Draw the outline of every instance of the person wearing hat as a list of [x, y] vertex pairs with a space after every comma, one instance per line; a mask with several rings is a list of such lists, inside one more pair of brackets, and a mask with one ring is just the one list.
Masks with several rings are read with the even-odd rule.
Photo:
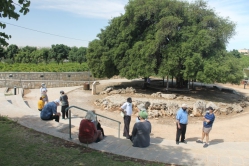
[[46, 101], [46, 103], [50, 102], [48, 101], [47, 90], [45, 83], [42, 83], [41, 86], [40, 91], [42, 99], [43, 97], [44, 104]]
[[[138, 109], [141, 111], [146, 111], [147, 112], [149, 105], [150, 107], [150, 102], [146, 102], [145, 104], [143, 103], [139, 105], [138, 104]], [[140, 122], [139, 116], [137, 116], [136, 121], [137, 122], [135, 123]]]
[[47, 91], [45, 83], [43, 83], [41, 84], [40, 93], [44, 92], [43, 91], [44, 89], [46, 93]]
[[201, 140], [198, 140], [195, 142], [199, 143], [203, 143], [204, 138], [206, 137], [206, 143], [202, 146], [205, 148], [209, 146], [209, 134], [212, 128], [213, 123], [215, 119], [215, 116], [213, 112], [215, 110], [211, 107], [208, 107], [207, 110], [208, 110], [204, 117], [203, 118], [203, 123], [202, 136]]
[[124, 118], [124, 127], [123, 136], [127, 138], [128, 139], [130, 139], [129, 130], [131, 118], [133, 106], [132, 105], [132, 100], [129, 96], [129, 98], [127, 98], [127, 102], [126, 102], [121, 106], [120, 110], [124, 115], [123, 120]]
[[132, 136], [130, 138], [133, 143], [133, 146], [136, 147], [142, 147], [140, 148], [148, 147], [150, 144], [150, 139], [151, 127], [151, 123], [147, 120], [146, 120], [148, 117], [148, 113], [145, 111], [141, 111], [139, 113], [139, 117], [140, 121], [139, 123], [135, 123], [132, 132]]
[[40, 118], [43, 120], [51, 120], [55, 119], [56, 122], [59, 122], [60, 113], [57, 112], [57, 107], [59, 106], [60, 102], [60, 100], [58, 99], [56, 100], [55, 100], [46, 104], [43, 108], [40, 114]]
[[93, 123], [96, 119], [96, 116], [93, 111], [88, 111], [85, 117], [85, 119], [81, 120], [79, 128], [79, 133], [78, 137], [80, 142], [82, 143], [86, 143], [86, 144], [94, 142], [98, 142], [99, 141], [103, 138], [100, 130], [97, 130], [95, 124]]
[[68, 110], [67, 112], [65, 111], [68, 106], [69, 108], [68, 96], [64, 93], [65, 92], [61, 90], [60, 93], [61, 97], [60, 95], [61, 109], [62, 115], [62, 119], [65, 119], [65, 114], [66, 116], [67, 119], [68, 117]]
[[176, 125], [177, 129], [176, 136], [176, 144], [179, 145], [179, 140], [181, 136], [181, 142], [184, 143], [188, 143], [185, 140], [185, 135], [188, 122], [188, 115], [187, 108], [188, 108], [187, 104], [182, 104], [182, 107], [177, 111], [176, 120]]

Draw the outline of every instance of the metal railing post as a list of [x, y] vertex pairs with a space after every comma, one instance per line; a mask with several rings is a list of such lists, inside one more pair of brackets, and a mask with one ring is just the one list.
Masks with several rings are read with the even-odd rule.
[[119, 139], [120, 137], [120, 124], [122, 123], [119, 123], [118, 136]]
[[69, 111], [69, 139], [72, 139], [71, 134], [71, 110], [67, 110]]
[[[71, 107], [67, 107], [65, 110], [65, 112], [69, 111], [69, 139], [73, 139], [71, 137], [71, 112], [70, 108], [76, 108], [82, 110], [86, 112], [87, 112], [89, 111], [82, 108], [75, 106], [69, 106]], [[118, 138], [120, 138], [120, 126], [121, 122], [113, 119], [109, 118], [108, 117], [97, 114], [95, 114], [103, 118], [105, 118], [113, 121], [118, 123]]]

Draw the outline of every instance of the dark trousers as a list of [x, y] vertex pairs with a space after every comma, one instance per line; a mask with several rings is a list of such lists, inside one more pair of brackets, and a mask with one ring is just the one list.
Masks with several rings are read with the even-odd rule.
[[181, 135], [181, 142], [184, 142], [185, 138], [185, 136], [187, 125], [185, 124], [181, 124], [180, 122], [181, 129], [179, 129], [177, 123], [176, 125], [177, 129], [176, 136], [176, 140], [178, 143]]
[[104, 132], [103, 128], [102, 128], [100, 123], [98, 122], [97, 126], [97, 130], [100, 130], [102, 132], [103, 138], [105, 136], [104, 133]]
[[124, 118], [124, 129], [123, 136], [127, 138], [128, 140], [130, 138], [129, 133], [129, 129], [131, 118], [131, 116], [129, 116], [125, 115]]
[[51, 120], [55, 119], [56, 122], [59, 122], [59, 115], [53, 115], [48, 119], [41, 119], [44, 120]]
[[68, 119], [68, 110], [66, 113], [65, 109], [70, 106], [68, 105], [64, 105], [66, 106], [61, 106], [62, 118], [65, 119], [65, 114]]

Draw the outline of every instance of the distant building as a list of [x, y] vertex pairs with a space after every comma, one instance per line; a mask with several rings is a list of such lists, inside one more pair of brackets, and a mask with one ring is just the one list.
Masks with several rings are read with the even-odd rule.
[[237, 51], [240, 53], [249, 54], [249, 49], [241, 49]]

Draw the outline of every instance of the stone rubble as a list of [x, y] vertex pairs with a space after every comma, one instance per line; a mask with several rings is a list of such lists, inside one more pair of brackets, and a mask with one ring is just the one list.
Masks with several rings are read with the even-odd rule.
[[[151, 97], [147, 98], [143, 95], [136, 94], [136, 97], [133, 97], [133, 114], [136, 115], [139, 111], [139, 105], [144, 104], [148, 100], [151, 104], [148, 110], [148, 118], [170, 117], [174, 118], [178, 110], [181, 106], [181, 104], [185, 103], [189, 106], [188, 111], [190, 117], [200, 117], [204, 116], [206, 112], [206, 108], [210, 107], [210, 106], [214, 108], [214, 113], [217, 115], [226, 115], [234, 113], [238, 113], [242, 112], [245, 107], [249, 106], [249, 97], [244, 100], [240, 101], [240, 103], [232, 104], [223, 103], [219, 102], [220, 103], [215, 103], [210, 101], [196, 100], [186, 96], [178, 96], [175, 94], [164, 94], [161, 92], [158, 92], [151, 94]], [[107, 94], [105, 95], [109, 95], [103, 99], [99, 99], [94, 102], [95, 105], [104, 109], [105, 110], [113, 111], [119, 113], [119, 109], [126, 100], [127, 97], [121, 95], [124, 94], [135, 94], [136, 90], [132, 87], [128, 87], [125, 89], [119, 89], [115, 90], [110, 86], [100, 93], [102, 95]], [[139, 96], [144, 97], [146, 98], [139, 98]]]

